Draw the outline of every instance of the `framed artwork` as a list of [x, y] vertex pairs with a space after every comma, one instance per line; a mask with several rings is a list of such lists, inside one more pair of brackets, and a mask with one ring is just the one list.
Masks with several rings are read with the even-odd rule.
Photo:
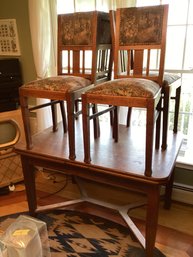
[[18, 37], [16, 21], [15, 19], [0, 19], [0, 56], [19, 56], [20, 54], [20, 50]]

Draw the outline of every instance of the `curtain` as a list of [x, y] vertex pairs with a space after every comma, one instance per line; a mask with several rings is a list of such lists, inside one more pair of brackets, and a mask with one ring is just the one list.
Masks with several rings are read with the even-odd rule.
[[[37, 79], [42, 79], [48, 76], [56, 75], [56, 24], [57, 18], [56, 20], [57, 15], [56, 10], [56, 0], [28, 0], [29, 14], [30, 29], [31, 33], [33, 54], [36, 71], [37, 75]], [[50, 108], [44, 108], [37, 111], [37, 129], [38, 131], [42, 130], [51, 125], [51, 112]], [[46, 102], [49, 100], [43, 99], [37, 99], [37, 104], [41, 104]]]
[[[68, 1], [68, 5], [65, 4], [67, 3], [63, 0], [57, 0], [58, 4], [58, 13], [66, 13], [84, 11], [90, 11], [94, 10], [103, 11], [108, 11], [116, 8], [116, 3], [118, 0], [79, 0], [74, 0]], [[128, 0], [124, 1], [119, 0], [121, 2], [128, 2]]]
[[116, 0], [116, 7], [119, 8], [131, 7], [135, 7], [136, 5], [137, 0]]
[[136, 6], [136, 1], [138, 0], [88, 0], [72, 0], [68, 2], [68, 5], [66, 5], [64, 0], [58, 0], [58, 6], [61, 6], [58, 8], [58, 12], [62, 13], [78, 11], [89, 11], [93, 10], [104, 11], [114, 10], [112, 9], [120, 8]]

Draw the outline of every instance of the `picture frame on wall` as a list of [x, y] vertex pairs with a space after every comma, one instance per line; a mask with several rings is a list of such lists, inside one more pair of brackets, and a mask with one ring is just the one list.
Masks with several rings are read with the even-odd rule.
[[0, 56], [19, 56], [21, 55], [20, 50], [18, 35], [17, 28], [16, 20], [14, 19], [0, 19]]

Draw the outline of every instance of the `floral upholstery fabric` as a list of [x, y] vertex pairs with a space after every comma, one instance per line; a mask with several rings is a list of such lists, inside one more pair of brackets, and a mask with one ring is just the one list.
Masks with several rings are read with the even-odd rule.
[[122, 8], [120, 10], [120, 40], [120, 45], [128, 45], [149, 44], [159, 44], [161, 43], [162, 35], [162, 28], [163, 10], [164, 12], [163, 6], [152, 6], [154, 7]]
[[[169, 85], [181, 78], [178, 74], [168, 73], [164, 73], [163, 80], [163, 82], [165, 82], [169, 84]], [[153, 77], [154, 76], [158, 76], [158, 72], [153, 72], [151, 71], [149, 75]]]
[[[97, 37], [97, 44], [111, 44], [111, 37], [110, 26], [109, 13], [93, 11], [94, 12], [82, 12], [66, 14], [62, 14], [58, 16], [58, 24], [59, 36], [58, 38], [60, 46], [73, 45], [91, 45], [95, 42], [92, 41], [95, 40], [93, 36], [96, 32]], [[98, 25], [98, 34], [96, 30]], [[97, 24], [95, 23], [97, 18]]]
[[93, 94], [117, 96], [137, 97], [152, 98], [156, 95], [160, 88], [159, 84], [153, 81], [144, 79], [134, 78], [126, 78], [124, 79], [118, 79], [111, 81], [106, 82], [94, 87], [86, 92], [86, 93]]
[[61, 15], [61, 24], [59, 24], [61, 31], [61, 38], [58, 39], [61, 40], [60, 44], [63, 45], [88, 45], [92, 44], [92, 20], [93, 14], [92, 12], [88, 12], [86, 13], [78, 13]]
[[90, 80], [81, 77], [73, 76], [58, 76], [54, 77], [49, 77], [44, 79], [36, 80], [35, 80], [24, 85], [20, 88], [27, 89], [40, 90], [51, 91], [64, 92], [75, 91], [82, 88], [87, 86], [91, 84]]

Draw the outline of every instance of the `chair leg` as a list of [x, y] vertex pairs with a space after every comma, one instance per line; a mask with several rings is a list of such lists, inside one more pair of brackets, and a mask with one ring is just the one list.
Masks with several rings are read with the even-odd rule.
[[114, 110], [114, 114], [113, 117], [114, 115], [113, 126], [113, 137], [116, 143], [117, 141], [118, 143], [118, 133], [119, 135], [118, 130], [119, 124], [118, 113], [119, 107], [116, 106]]
[[20, 94], [20, 103], [22, 115], [23, 122], [25, 134], [26, 142], [26, 146], [28, 150], [32, 149], [33, 147], [31, 132], [30, 123], [30, 112], [28, 106], [28, 98], [24, 96], [21, 96]]
[[129, 127], [130, 127], [131, 117], [132, 111], [132, 107], [128, 107], [127, 118], [126, 126]]
[[163, 107], [163, 123], [162, 140], [162, 150], [165, 150], [167, 147], [167, 140], [168, 124], [169, 108], [170, 91], [170, 88], [167, 83], [164, 87]]
[[84, 150], [84, 161], [85, 163], [89, 163], [91, 162], [90, 151], [90, 127], [89, 110], [89, 104], [87, 102], [86, 97], [83, 93], [82, 98], [82, 110], [83, 128], [83, 132]]
[[[93, 118], [93, 122], [94, 132], [94, 137], [96, 140], [99, 136], [100, 138], [100, 133], [99, 118], [97, 117], [95, 118]], [[97, 105], [95, 103], [92, 107], [92, 110], [93, 114], [97, 113], [98, 111]]]
[[75, 128], [74, 119], [75, 121], [74, 114], [74, 97], [73, 95], [69, 93], [66, 98], [67, 104], [67, 109], [68, 125], [68, 129], [69, 147], [69, 159], [71, 160], [75, 160], [76, 157], [75, 152]]
[[157, 107], [158, 116], [156, 122], [156, 132], [155, 147], [157, 149], [159, 149], [160, 145], [160, 134], [161, 132], [160, 128], [161, 124], [161, 111], [162, 99], [161, 97]]
[[152, 163], [153, 147], [154, 123], [154, 100], [149, 100], [148, 103], [147, 109], [146, 126], [146, 130], [145, 155], [145, 175], [147, 176], [151, 176], [152, 174]]
[[[113, 111], [110, 111], [110, 125], [113, 126], [114, 120], [114, 118]], [[111, 107], [111, 105], [108, 106]]]
[[174, 121], [174, 125], [173, 132], [176, 133], [177, 133], [178, 129], [178, 125], [179, 111], [180, 102], [181, 90], [181, 86], [177, 88], [176, 91], [175, 102], [175, 106]]
[[68, 132], [67, 131], [67, 125], [66, 114], [64, 105], [64, 101], [60, 101], [60, 106], [62, 118], [63, 126], [64, 133]]
[[[78, 106], [79, 101], [77, 100], [75, 100], [75, 112], [77, 113], [79, 110], [79, 104]], [[77, 117], [74, 119], [78, 119], [78, 115]]]
[[[56, 104], [51, 104], [51, 110], [52, 116], [53, 128], [53, 132], [56, 132], [58, 129], [57, 114], [57, 108]], [[53, 102], [53, 100], [50, 101]]]

